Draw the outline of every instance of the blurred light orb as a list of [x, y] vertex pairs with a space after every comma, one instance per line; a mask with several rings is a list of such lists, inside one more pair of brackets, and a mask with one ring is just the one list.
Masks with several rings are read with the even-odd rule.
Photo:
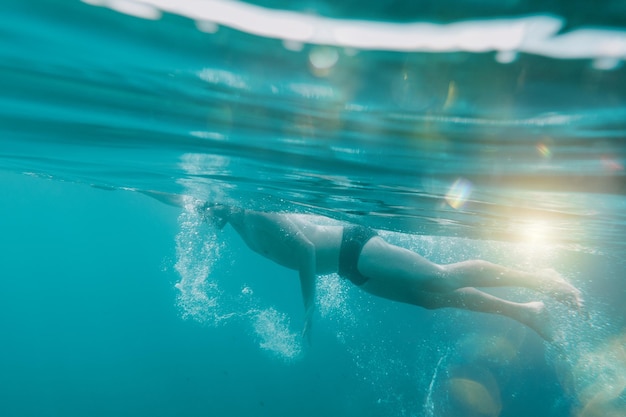
[[212, 21], [206, 20], [198, 20], [197, 19], [196, 24], [197, 29], [203, 32], [212, 34], [218, 32], [219, 28], [218, 24]]
[[309, 53], [309, 61], [311, 69], [314, 75], [319, 76], [327, 76], [339, 60], [339, 54], [336, 48], [324, 46], [319, 46], [311, 49]]
[[508, 64], [513, 62], [517, 60], [518, 56], [518, 54], [516, 51], [512, 51], [508, 50], [510, 51], [498, 51], [495, 57], [496, 61], [502, 64]]
[[293, 40], [286, 39], [284, 40], [283, 41], [283, 47], [288, 50], [296, 52], [299, 52], [303, 50], [304, 46], [305, 45], [301, 42]]

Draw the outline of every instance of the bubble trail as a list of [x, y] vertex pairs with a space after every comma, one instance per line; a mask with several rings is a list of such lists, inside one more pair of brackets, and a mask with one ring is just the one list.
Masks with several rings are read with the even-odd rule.
[[434, 370], [433, 375], [430, 382], [426, 399], [424, 405], [424, 416], [429, 417], [435, 417], [435, 406], [434, 401], [432, 397], [434, 387], [437, 380], [438, 374], [444, 360], [449, 355], [447, 350], [446, 353], [440, 357], [438, 361]]

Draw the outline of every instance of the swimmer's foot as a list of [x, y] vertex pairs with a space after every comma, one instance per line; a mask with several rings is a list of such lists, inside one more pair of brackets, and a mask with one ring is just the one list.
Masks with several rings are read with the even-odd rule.
[[583, 301], [580, 289], [579, 290], [567, 281], [557, 272], [551, 269], [541, 271], [542, 279], [542, 283], [539, 290], [572, 309], [581, 313], [583, 309]]
[[554, 340], [554, 330], [552, 327], [550, 318], [547, 310], [543, 302], [538, 301], [536, 302], [531, 302], [523, 304], [525, 310], [522, 317], [520, 317], [520, 321], [522, 322], [532, 329], [546, 341], [551, 342]]

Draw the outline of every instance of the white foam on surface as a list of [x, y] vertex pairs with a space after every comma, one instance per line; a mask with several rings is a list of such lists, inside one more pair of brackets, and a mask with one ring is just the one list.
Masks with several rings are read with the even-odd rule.
[[223, 0], [81, 0], [87, 4], [104, 7], [145, 19], [158, 19], [162, 12], [182, 15], [206, 26], [209, 21], [217, 27], [221, 25], [257, 36], [282, 40], [287, 49], [297, 51], [301, 48], [293, 45], [309, 44], [333, 46], [350, 49], [419, 52], [470, 52], [474, 53], [497, 52], [496, 59], [502, 63], [510, 62], [515, 53], [522, 52], [559, 59], [595, 59], [595, 69], [614, 69], [626, 56], [626, 31], [600, 28], [579, 28], [563, 33], [559, 33], [565, 24], [565, 19], [552, 15], [538, 15], [493, 19], [480, 19], [441, 24], [422, 22], [399, 23], [350, 19], [339, 19], [304, 13], [266, 8], [244, 2]]

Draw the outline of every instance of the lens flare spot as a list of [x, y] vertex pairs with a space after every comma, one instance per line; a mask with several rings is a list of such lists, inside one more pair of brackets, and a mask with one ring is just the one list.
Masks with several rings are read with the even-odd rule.
[[495, 417], [499, 415], [502, 407], [499, 393], [495, 390], [489, 390], [486, 386], [479, 382], [468, 378], [456, 377], [458, 378], [452, 378], [448, 381], [451, 397], [456, 406], [463, 415], [468, 416]]
[[458, 89], [456, 84], [454, 81], [450, 81], [448, 88], [448, 93], [443, 107], [444, 109], [448, 109], [454, 105], [457, 100], [458, 94]]
[[615, 172], [622, 171], [624, 170], [624, 166], [618, 161], [614, 158], [610, 156], [606, 156], [602, 157], [601, 162], [603, 167], [606, 171]]
[[552, 151], [550, 149], [547, 145], [543, 143], [539, 143], [538, 145], [537, 143], [536, 149], [540, 156], [544, 158], [545, 159], [551, 159], [552, 155]]
[[472, 184], [469, 180], [462, 178], [458, 178], [450, 188], [445, 197], [446, 202], [454, 209], [459, 209], [464, 206], [472, 192]]

